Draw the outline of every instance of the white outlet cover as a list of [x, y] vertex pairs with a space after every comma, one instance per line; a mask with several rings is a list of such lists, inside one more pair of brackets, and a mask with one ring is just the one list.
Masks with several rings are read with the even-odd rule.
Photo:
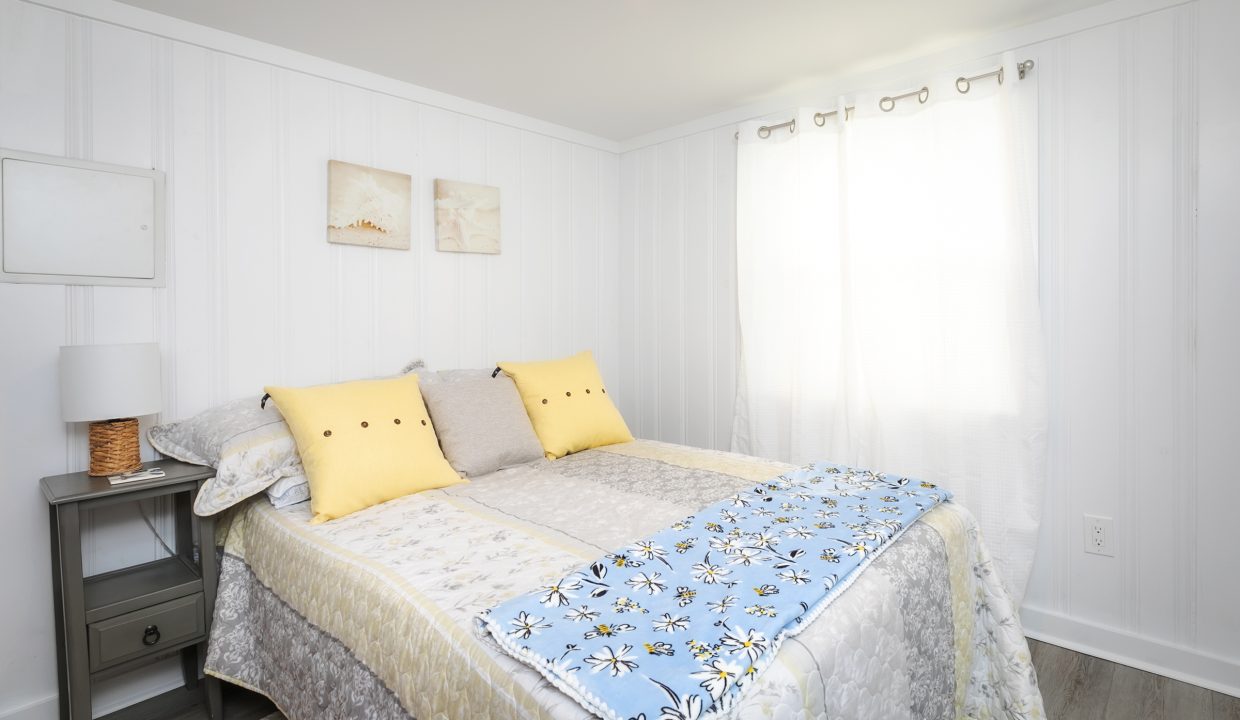
[[1086, 553], [1110, 557], [1114, 557], [1114, 528], [1112, 518], [1093, 515], [1084, 515], [1084, 549]]

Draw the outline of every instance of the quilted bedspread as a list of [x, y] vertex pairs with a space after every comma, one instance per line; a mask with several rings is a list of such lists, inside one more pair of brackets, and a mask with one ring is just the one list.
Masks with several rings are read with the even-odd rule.
[[[782, 463], [640, 440], [485, 476], [467, 484], [411, 495], [322, 525], [311, 526], [308, 503], [277, 510], [262, 498], [240, 507], [223, 524], [224, 558], [206, 672], [267, 694], [291, 720], [342, 718], [585, 718], [590, 713], [529, 667], [513, 659], [473, 626], [477, 613], [558, 580], [589, 561], [675, 524], [691, 514], [793, 468]], [[785, 642], [730, 713], [736, 717], [823, 718], [1043, 718], [1042, 703], [1018, 617], [992, 566], [973, 519], [966, 509], [950, 503], [935, 507], [910, 526], [816, 619]]]
[[816, 464], [786, 472], [689, 515], [659, 533], [621, 548], [566, 576], [481, 613], [478, 623], [506, 652], [534, 668], [587, 708], [609, 720], [651, 716], [715, 717], [732, 707], [770, 664], [785, 640], [800, 633], [917, 519], [951, 495], [933, 484], [830, 464]]

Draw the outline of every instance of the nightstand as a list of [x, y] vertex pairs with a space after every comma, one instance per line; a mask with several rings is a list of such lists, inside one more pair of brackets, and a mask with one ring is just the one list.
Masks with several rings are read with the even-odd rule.
[[[185, 686], [106, 716], [110, 720], [160, 718], [205, 700], [212, 719], [222, 717], [219, 680], [208, 677], [201, 683], [198, 676], [210, 628], [218, 578], [213, 519], [196, 517], [191, 508], [201, 484], [215, 474], [213, 469], [168, 459], [145, 463], [142, 468], [161, 467], [166, 474], [165, 478], [113, 485], [104, 477], [91, 477], [83, 472], [43, 478], [40, 485], [49, 504], [61, 720], [91, 720], [91, 683], [129, 671], [179, 653]], [[174, 538], [168, 539], [177, 554], [166, 558], [83, 578], [80, 520], [84, 511], [112, 504], [136, 501], [163, 496], [173, 496], [176, 525]], [[196, 528], [202, 551], [197, 553], [193, 540]]]

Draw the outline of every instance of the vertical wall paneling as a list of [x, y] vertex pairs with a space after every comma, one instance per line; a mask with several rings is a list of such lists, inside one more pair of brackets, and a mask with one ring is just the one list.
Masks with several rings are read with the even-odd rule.
[[[370, 253], [377, 285], [373, 294], [375, 306], [372, 310], [375, 348], [373, 362], [373, 373], [381, 376], [398, 371], [419, 353], [418, 342], [421, 318], [418, 308], [420, 253], [428, 243], [415, 224], [410, 251], [387, 251]], [[375, 96], [374, 113], [373, 162], [387, 169], [412, 175], [414, 186], [412, 216], [415, 222], [430, 199], [418, 192], [418, 127], [417, 106], [408, 101], [387, 96]]]
[[1196, 643], [1198, 592], [1197, 563], [1200, 540], [1197, 534], [1198, 489], [1197, 364], [1196, 348], [1197, 298], [1197, 111], [1198, 103], [1197, 86], [1196, 5], [1189, 5], [1175, 12], [1171, 41], [1173, 50], [1172, 129], [1172, 212], [1173, 309], [1175, 329], [1170, 343], [1176, 348], [1175, 373], [1179, 403], [1173, 435], [1174, 441], [1173, 454], [1178, 464], [1179, 530], [1175, 579], [1177, 587], [1192, 590], [1176, 594], [1177, 641], [1190, 646]]
[[574, 186], [572, 148], [569, 144], [558, 140], [552, 140], [550, 150], [551, 154], [550, 171], [551, 249], [548, 269], [552, 287], [552, 295], [549, 319], [551, 324], [552, 346], [557, 357], [574, 353], [572, 324], [573, 310], [570, 300], [573, 283], [572, 277], [574, 248], [571, 237], [573, 216], [571, 204]]
[[[1197, 591], [1193, 609], [1196, 619], [1194, 645], [1222, 657], [1234, 657], [1240, 645], [1240, 616], [1238, 612], [1234, 507], [1240, 506], [1240, 484], [1233, 482], [1240, 388], [1240, 324], [1236, 320], [1236, 294], [1240, 284], [1240, 243], [1236, 243], [1236, 228], [1240, 227], [1240, 205], [1236, 201], [1240, 173], [1240, 95], [1234, 92], [1234, 68], [1240, 67], [1240, 45], [1236, 41], [1236, 28], [1240, 27], [1240, 4], [1226, 0], [1202, 0], [1193, 6], [1177, 29], [1178, 44], [1195, 46], [1191, 64], [1177, 63], [1175, 100], [1193, 103], [1176, 121], [1177, 157], [1186, 152], [1198, 162], [1196, 173], [1187, 173], [1189, 196], [1178, 200], [1177, 232], [1193, 235], [1192, 324], [1176, 349], [1177, 358], [1194, 349], [1191, 384], [1196, 391], [1193, 405], [1196, 459], [1193, 469], [1196, 511], [1190, 519], [1199, 530], [1193, 550]], [[1179, 266], [1176, 272], [1187, 276], [1187, 268]], [[1177, 308], [1179, 317], [1190, 308]]]
[[226, 238], [227, 210], [226, 155], [228, 147], [224, 124], [228, 100], [224, 92], [227, 57], [213, 53], [207, 58], [205, 111], [206, 117], [205, 175], [207, 187], [207, 213], [208, 243], [210, 250], [208, 269], [210, 284], [207, 296], [209, 311], [209, 334], [211, 341], [207, 349], [209, 356], [208, 384], [209, 388], [208, 405], [216, 405], [228, 396], [228, 351], [230, 335], [227, 319], [227, 249]]
[[287, 234], [286, 256], [283, 269], [287, 314], [281, 316], [288, 344], [285, 353], [288, 364], [278, 382], [301, 385], [338, 377], [336, 290], [336, 247], [326, 242], [326, 206], [321, 214], [303, 210], [317, 204], [327, 193], [326, 167], [332, 152], [335, 102], [331, 84], [323, 80], [297, 73], [289, 73], [280, 81], [287, 94], [287, 121], [281, 134], [284, 142], [283, 181], [284, 224]]
[[273, 191], [277, 151], [271, 141], [275, 133], [273, 117], [273, 68], [259, 63], [230, 56], [224, 60], [223, 112], [222, 117], [223, 159], [221, 204], [226, 208], [221, 239], [224, 261], [221, 271], [223, 318], [228, 340], [223, 354], [227, 382], [221, 387], [225, 398], [260, 395], [263, 384], [276, 375], [278, 330], [275, 313], [277, 276], [274, 208], [278, 207]]
[[[480, 367], [495, 362], [486, 355], [484, 336], [487, 331], [487, 324], [484, 320], [488, 291], [485, 272], [492, 257], [486, 255], [470, 253], [457, 253], [456, 257], [459, 275], [456, 300], [461, 328], [459, 337], [458, 366]], [[479, 184], [488, 184], [488, 137], [484, 122], [476, 118], [461, 116], [458, 126], [457, 167], [455, 174], [444, 177]]]
[[682, 236], [682, 344], [681, 362], [686, 370], [683, 391], [684, 410], [682, 415], [683, 437], [686, 444], [701, 447], [713, 446], [713, 355], [711, 302], [713, 295], [709, 282], [714, 276], [709, 234], [712, 230], [711, 204], [715, 173], [713, 136], [707, 132], [684, 139], [684, 166]]
[[[414, 105], [415, 125], [413, 129], [413, 161], [415, 165], [411, 171], [414, 194], [414, 201], [412, 209], [412, 232], [416, 235], [426, 232], [426, 227], [431, 227], [433, 233], [433, 214], [434, 210], [433, 195], [426, 195], [426, 173], [423, 167], [423, 115], [421, 106]], [[414, 299], [416, 304], [415, 311], [417, 334], [422, 340], [414, 343], [415, 358], [425, 359], [426, 352], [425, 345], [426, 329], [429, 325], [428, 294], [425, 272], [420, 269], [428, 267], [428, 256], [435, 252], [430, 242], [424, 242], [413, 244], [413, 250], [416, 256], [416, 266], [419, 270]]]
[[[433, 248], [426, 253], [422, 277], [428, 290], [423, 298], [427, 315], [423, 353], [431, 368], [461, 367], [462, 310], [460, 306], [460, 254], [433, 251], [434, 217], [433, 203], [428, 203], [420, 231]], [[459, 172], [459, 154], [456, 147], [460, 134], [460, 117], [438, 109], [421, 108], [419, 128], [421, 141], [420, 163], [421, 190], [426, 198], [433, 198], [434, 178], [455, 179]]]
[[[170, 52], [171, 108], [166, 129], [171, 145], [166, 190], [169, 236], [183, 239], [167, 247], [171, 323], [174, 329], [169, 334], [165, 355], [170, 355], [176, 372], [165, 381], [175, 380], [174, 403], [165, 405], [170, 417], [181, 417], [201, 410], [210, 404], [211, 354], [211, 307], [206, 301], [211, 289], [211, 236], [207, 223], [209, 208], [207, 117], [208, 58], [205, 50], [172, 42]], [[199, 378], [199, 383], [179, 383], [181, 377]]]
[[[1050, 358], [1051, 412], [1047, 495], [1037, 563], [1025, 607], [1036, 632], [1039, 624], [1110, 628], [1148, 640], [1153, 648], [1198, 648], [1196, 607], [1202, 586], [1196, 570], [1199, 544], [1214, 531], [1198, 525], [1196, 338], [1196, 107], [1196, 3], [1189, 4], [1078, 33], [1032, 48], [1040, 58], [1043, 300]], [[1115, 517], [1116, 555], [1110, 558], [1084, 554], [1082, 515], [1086, 513]], [[1155, 581], [1148, 568], [1174, 567], [1167, 582]]]
[[637, 215], [641, 209], [637, 201], [639, 166], [639, 153], [629, 152], [619, 157], [618, 216], [617, 230], [619, 241], [617, 249], [618, 287], [618, 329], [620, 366], [619, 377], [620, 384], [617, 401], [624, 416], [629, 419], [631, 429], [637, 434], [640, 430], [640, 415], [638, 411], [638, 361], [641, 349], [637, 321], [637, 304], [641, 290], [638, 271], [638, 242]]
[[1131, 101], [1125, 111], [1131, 114], [1131, 132], [1128, 147], [1130, 176], [1129, 223], [1132, 244], [1130, 328], [1132, 374], [1126, 391], [1130, 394], [1133, 415], [1125, 430], [1131, 455], [1127, 490], [1125, 546], [1132, 549], [1125, 555], [1126, 593], [1130, 593], [1129, 631], [1164, 638], [1174, 637], [1174, 585], [1158, 582], [1147, 568], [1175, 565], [1175, 547], [1141, 530], [1157, 524], [1164, 505], [1139, 491], [1176, 475], [1178, 464], [1172, 442], [1178, 389], [1168, 379], [1174, 376], [1175, 346], [1166, 339], [1175, 335], [1173, 265], [1173, 209], [1166, 199], [1166, 181], [1175, 174], [1172, 142], [1173, 95], [1175, 52], [1170, 38], [1176, 16], [1169, 12], [1139, 18], [1130, 25], [1131, 51], [1123, 61], [1131, 63]]
[[711, 326], [714, 334], [713, 357], [715, 381], [713, 390], [715, 413], [713, 446], [723, 449], [730, 448], [737, 373], [738, 331], [735, 237], [736, 168], [736, 143], [731, 126], [714, 131], [714, 164], [716, 175], [711, 195], [712, 207], [711, 217], [715, 231], [711, 238], [712, 244], [713, 268], [710, 284], [714, 289]]
[[[485, 367], [500, 359], [540, 359], [588, 348], [595, 350], [605, 378], [618, 394], [624, 367], [617, 320], [620, 314], [619, 158], [612, 153], [352, 85], [14, 0], [0, 0], [0, 146], [154, 168], [166, 172], [167, 287], [105, 288], [0, 284], [0, 367], [0, 475], [21, 489], [0, 522], [0, 537], [8, 547], [43, 547], [49, 529], [36, 478], [85, 467], [85, 428], [60, 422], [56, 366], [58, 346], [69, 343], [159, 341], [164, 354], [164, 402], [160, 420], [184, 418], [226, 400], [260, 394], [265, 383], [309, 384], [394, 373], [413, 357], [424, 357], [432, 368]], [[0, 656], [0, 716], [26, 704], [54, 714], [56, 685], [46, 553], [9, 553], [0, 565], [6, 577], [21, 579], [0, 592], [7, 620], [0, 624], [0, 647], [31, 647], [22, 657]], [[406, 252], [326, 243], [327, 160], [338, 159], [408, 173], [413, 179], [413, 246]], [[433, 180], [438, 177], [501, 187], [502, 254], [438, 253], [434, 248]], [[99, 572], [164, 553], [134, 509], [120, 507], [88, 517], [84, 555], [88, 572]], [[160, 691], [176, 680], [176, 662], [167, 668], [100, 686], [100, 710], [112, 710]], [[167, 508], [149, 504], [146, 509], [161, 534], [170, 534]]]
[[71, 40], [76, 30], [68, 16], [36, 6], [9, 2], [0, 4], [0, 89], [10, 101], [0, 105], [0, 145], [6, 147], [25, 146], [36, 152], [58, 154], [67, 153], [71, 135], [78, 135], [68, 122], [73, 113], [71, 106], [79, 95], [75, 79], [80, 72], [76, 46]]
[[[175, 230], [176, 207], [175, 203], [173, 125], [174, 110], [173, 45], [169, 40], [154, 39], [152, 83], [151, 155], [154, 167], [165, 171], [165, 213], [163, 230], [166, 237], [172, 237]], [[167, 272], [165, 287], [153, 289], [156, 340], [164, 347], [176, 347], [175, 299], [176, 279], [174, 272]], [[161, 370], [163, 409], [174, 418], [178, 410], [175, 353], [165, 353]], [[175, 246], [165, 247], [165, 260], [168, 268], [176, 268]]]
[[[334, 323], [337, 330], [338, 379], [371, 377], [375, 374], [372, 365], [374, 342], [371, 259], [380, 252], [398, 252], [389, 250], [384, 251], [352, 245], [332, 245], [335, 266], [336, 299], [333, 305]], [[375, 165], [371, 158], [372, 94], [356, 87], [338, 86], [334, 90], [336, 123], [333, 129], [333, 159], [369, 166]], [[385, 162], [377, 165], [388, 170]], [[383, 371], [390, 374], [398, 368]]]
[[522, 138], [518, 131], [489, 124], [486, 129], [487, 137], [487, 183], [499, 187], [501, 204], [500, 231], [502, 251], [499, 255], [482, 258], [485, 272], [482, 282], [486, 292], [486, 306], [482, 312], [489, 320], [482, 338], [483, 355], [480, 364], [485, 365], [508, 359], [523, 359], [522, 319], [524, 315], [523, 268], [528, 250], [527, 243], [511, 241], [523, 237], [525, 199], [522, 178]]
[[[380, 253], [368, 253], [369, 276], [368, 280], [370, 348], [369, 357], [369, 376], [377, 376], [376, 357], [379, 351], [380, 325], [379, 305], [382, 292], [381, 280], [378, 270], [380, 262]], [[369, 122], [367, 130], [368, 146], [367, 150], [368, 164], [373, 167], [378, 163], [376, 150], [377, 138], [377, 107], [378, 97], [370, 92], [367, 97], [369, 114]]]
[[640, 437], [663, 438], [658, 410], [658, 401], [661, 396], [660, 353], [660, 318], [659, 295], [664, 289], [659, 284], [656, 272], [662, 254], [666, 251], [656, 219], [663, 201], [659, 193], [660, 186], [658, 146], [638, 150], [638, 183], [634, 209], [637, 226], [637, 241], [635, 247], [637, 266], [636, 336], [631, 340], [637, 351], [637, 432]]
[[[93, 116], [91, 58], [92, 25], [83, 19], [67, 16], [62, 23], [65, 29], [64, 58], [65, 77], [63, 84], [65, 94], [63, 123], [64, 133], [64, 152], [66, 156], [82, 159], [93, 159], [93, 141], [92, 120]], [[94, 321], [93, 316], [95, 287], [65, 287], [67, 310], [65, 344], [81, 344], [93, 342]], [[76, 423], [67, 435], [66, 459], [69, 466], [81, 466], [87, 459], [86, 427]], [[83, 526], [89, 529], [94, 517], [83, 518]], [[83, 562], [90, 562], [89, 552]]]
[[554, 190], [552, 175], [552, 141], [544, 137], [524, 133], [521, 139], [521, 231], [524, 239], [521, 260], [521, 296], [524, 307], [522, 315], [522, 359], [532, 359], [537, 349], [554, 346], [556, 318], [553, 313], [555, 298], [553, 288], [558, 287], [553, 260], [556, 250], [554, 245], [552, 210]]
[[[151, 156], [153, 166], [171, 175], [172, 159], [172, 42], [162, 38], [152, 38], [151, 107]], [[151, 289], [153, 317], [153, 336], [163, 349], [175, 347], [175, 275], [166, 271], [166, 287]], [[157, 422], [166, 415], [175, 417], [177, 402], [175, 354], [164, 352], [161, 367], [161, 389], [162, 403], [161, 414], [145, 420], [149, 423]], [[174, 538], [175, 524], [172, 499], [166, 497], [152, 500], [152, 520], [161, 538]], [[165, 180], [165, 211], [163, 232], [171, 238], [175, 208], [171, 181]], [[167, 554], [158, 538], [149, 538], [154, 558], [163, 557]], [[166, 268], [175, 267], [175, 247], [165, 247]], [[143, 441], [144, 457], [154, 459], [157, 453]]]
[[684, 140], [674, 140], [657, 147], [656, 167], [659, 174], [659, 203], [654, 220], [657, 230], [659, 256], [655, 266], [655, 281], [657, 308], [656, 352], [658, 377], [657, 422], [661, 438], [674, 442], [684, 441], [684, 401], [684, 283], [683, 278], [684, 256], [683, 240], [684, 222], [683, 208], [684, 194]]
[[595, 345], [598, 349], [600, 371], [611, 388], [610, 393], [622, 398], [628, 398], [633, 386], [622, 379], [623, 371], [628, 365], [628, 359], [622, 357], [620, 303], [621, 286], [627, 277], [622, 272], [620, 246], [620, 162], [616, 155], [609, 153], [595, 153], [597, 160], [597, 180], [598, 190], [596, 266], [592, 269], [598, 283], [593, 289], [597, 304], [595, 323]]
[[[1117, 409], [1119, 421], [1119, 442], [1114, 462], [1119, 479], [1117, 515], [1125, 520], [1116, 529], [1126, 547], [1133, 547], [1136, 492], [1134, 484], [1123, 479], [1133, 477], [1135, 469], [1133, 461], [1135, 368], [1137, 361], [1135, 353], [1134, 263], [1133, 192], [1135, 168], [1134, 133], [1136, 104], [1134, 95], [1135, 43], [1136, 28], [1134, 23], [1125, 23], [1118, 28], [1117, 78], [1118, 92], [1116, 136], [1118, 149], [1117, 258], [1117, 292], [1119, 340], [1115, 371], [1119, 387]], [[1122, 626], [1131, 631], [1137, 623], [1137, 565], [1132, 561], [1134, 553], [1127, 553], [1122, 562], [1123, 583], [1120, 600]]]
[[729, 448], [736, 369], [735, 248], [735, 145], [731, 128], [701, 133], [623, 154], [620, 160], [620, 197], [621, 277], [620, 339], [627, 365], [622, 371], [636, 387], [627, 393], [637, 435], [706, 447]]
[[596, 151], [578, 146], [572, 148], [570, 174], [571, 217], [569, 235], [572, 239], [567, 265], [562, 274], [571, 282], [568, 291], [575, 300], [571, 306], [564, 308], [563, 320], [569, 333], [566, 349], [571, 352], [597, 347], [598, 332], [597, 323], [599, 304], [594, 288], [598, 280], [598, 256], [597, 239], [599, 232], [599, 165]]
[[[1119, 306], [1119, 150], [1116, 130], [1119, 116], [1119, 27], [1111, 24], [1070, 37], [1073, 65], [1061, 99], [1071, 109], [1065, 173], [1075, 187], [1065, 208], [1068, 225], [1064, 240], [1068, 259], [1065, 282], [1073, 303], [1066, 327], [1068, 362], [1066, 412], [1073, 431], [1068, 449], [1069, 476], [1091, 478], [1091, 482], [1076, 486], [1071, 511], [1076, 519], [1087, 513], [1116, 518], [1119, 487], [1116, 464], [1120, 448], [1119, 399], [1122, 391], [1115, 370], [1120, 355]], [[1097, 618], [1110, 626], [1122, 626], [1122, 578], [1118, 564], [1111, 558], [1074, 552], [1071, 556], [1070, 601], [1074, 612]], [[1071, 523], [1075, 548], [1084, 547], [1084, 522]], [[1090, 590], [1089, 578], [1101, 581], [1097, 589]]]
[[[25, 705], [55, 690], [55, 639], [51, 612], [51, 582], [46, 553], [33, 550], [45, 547], [49, 533], [46, 506], [35, 480], [40, 476], [64, 471], [75, 458], [67, 426], [60, 419], [56, 368], [57, 350], [81, 324], [79, 315], [70, 312], [71, 295], [59, 286], [0, 284], [0, 369], [0, 478], [4, 479], [7, 500], [0, 528], [0, 543], [13, 550], [0, 556], [0, 574], [14, 580], [0, 585], [0, 604], [14, 620], [0, 624], [0, 648], [22, 648], [21, 652], [0, 652], [0, 697], [5, 705]], [[76, 95], [69, 77], [78, 71], [70, 61], [71, 33], [67, 16], [40, 7], [14, 2], [0, 2], [0, 141], [0, 146], [53, 154], [67, 154], [69, 135], [70, 100]]]
[[[271, 67], [269, 74], [271, 89], [269, 98], [271, 162], [270, 187], [273, 249], [269, 280], [271, 287], [272, 310], [274, 318], [281, 319], [288, 317], [290, 255], [289, 250], [287, 187], [287, 164], [289, 153], [289, 116], [290, 90], [286, 71]], [[280, 383], [288, 376], [289, 348], [291, 342], [290, 323], [277, 321], [269, 331], [274, 339], [273, 377]]]

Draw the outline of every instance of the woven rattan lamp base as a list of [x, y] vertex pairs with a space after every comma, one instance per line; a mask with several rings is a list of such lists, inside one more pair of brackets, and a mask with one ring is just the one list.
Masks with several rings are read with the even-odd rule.
[[134, 471], [141, 467], [138, 420], [133, 418], [89, 423], [89, 448], [90, 460], [88, 476], [105, 476]]

